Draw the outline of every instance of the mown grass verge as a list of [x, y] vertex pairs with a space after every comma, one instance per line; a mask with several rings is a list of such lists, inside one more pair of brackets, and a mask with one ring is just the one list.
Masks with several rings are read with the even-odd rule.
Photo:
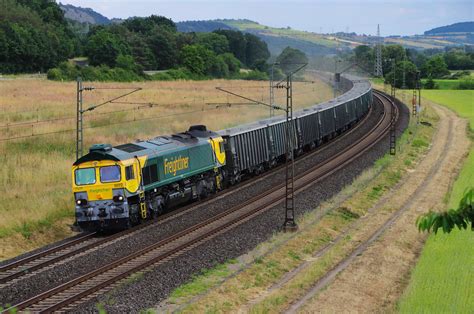
[[[439, 233], [429, 237], [423, 250], [418, 263], [413, 272], [408, 286], [398, 305], [400, 313], [471, 313], [474, 306], [474, 234], [469, 229], [461, 231], [456, 229], [450, 234]], [[424, 96], [437, 103], [441, 104], [455, 111], [461, 116], [469, 119], [471, 139], [473, 138], [474, 124], [474, 91], [431, 91]], [[472, 146], [459, 175], [454, 184], [446, 205], [447, 208], [455, 208], [466, 189], [474, 185], [474, 150]]]

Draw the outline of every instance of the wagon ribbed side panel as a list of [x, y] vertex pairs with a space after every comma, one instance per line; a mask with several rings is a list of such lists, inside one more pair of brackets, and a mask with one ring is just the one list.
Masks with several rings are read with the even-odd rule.
[[302, 136], [302, 145], [308, 145], [314, 142], [320, 138], [319, 129], [319, 123], [318, 114], [319, 113], [315, 112], [298, 118], [301, 130]]
[[250, 170], [259, 165], [268, 161], [269, 157], [268, 146], [265, 127], [260, 129], [244, 132], [231, 136], [226, 136], [228, 148], [226, 150], [226, 154], [228, 165], [240, 171]]
[[327, 109], [319, 112], [319, 116], [318, 116], [320, 123], [320, 133], [321, 137], [325, 137], [335, 132], [335, 123], [334, 112], [332, 108]]
[[341, 104], [335, 107], [334, 106], [335, 113], [336, 119], [335, 117], [336, 123], [336, 130], [340, 130], [343, 129], [346, 124], [346, 120], [347, 120], [346, 116], [347, 116], [345, 104]]

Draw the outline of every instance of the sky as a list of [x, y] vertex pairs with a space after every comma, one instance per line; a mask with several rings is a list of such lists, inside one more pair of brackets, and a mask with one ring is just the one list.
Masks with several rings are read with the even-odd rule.
[[350, 0], [299, 0], [295, 1], [287, 0], [263, 0], [257, 1], [243, 0], [239, 1], [227, 0], [216, 1], [212, 0], [59, 0], [60, 3], [84, 7], [89, 7], [109, 18], [127, 18], [131, 16], [148, 16], [152, 14], [165, 16], [175, 21], [221, 19], [219, 18], [248, 19], [273, 27], [285, 27], [289, 26], [294, 29], [316, 32], [330, 33], [344, 31], [375, 35], [379, 23], [382, 36], [423, 34], [423, 32], [432, 28], [460, 22], [474, 20], [474, 2], [470, 0], [408, 0], [388, 1], [366, 0], [362, 1]]

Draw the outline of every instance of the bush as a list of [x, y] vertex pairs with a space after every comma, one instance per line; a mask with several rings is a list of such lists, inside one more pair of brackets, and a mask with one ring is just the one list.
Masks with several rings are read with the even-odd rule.
[[207, 70], [206, 68], [206, 74], [212, 76], [210, 77], [225, 78], [229, 76], [229, 69], [226, 63], [222, 57], [218, 56], [211, 59], [213, 60], [209, 63]]
[[47, 71], [47, 78], [50, 80], [61, 81], [65, 78], [63, 78], [61, 70], [60, 70], [57, 68], [53, 68]]
[[438, 87], [437, 85], [432, 78], [433, 77], [429, 77], [425, 84], [423, 84], [423, 87], [426, 89], [437, 89]]
[[160, 72], [155, 74], [154, 74], [150, 76], [151, 80], [162, 81], [170, 81], [175, 79], [167, 72]]
[[466, 70], [462, 70], [464, 71], [459, 71], [451, 74], [449, 78], [452, 79], [458, 79], [465, 76], [469, 77], [470, 75], [470, 71]]
[[244, 80], [268, 80], [269, 78], [267, 73], [261, 72], [257, 70], [253, 70], [247, 73], [242, 73], [240, 78]]
[[132, 56], [120, 54], [116, 59], [116, 67], [131, 71], [135, 72], [139, 72], [137, 70], [137, 66]]
[[167, 72], [171, 77], [172, 79], [177, 80], [189, 80], [192, 76], [190, 72], [183, 68], [179, 68], [181, 69], [171, 69]]
[[462, 80], [459, 84], [459, 89], [466, 90], [474, 90], [474, 80], [470, 79], [465, 79], [467, 80]]
[[79, 67], [63, 61], [57, 68], [50, 69], [48, 72], [48, 79], [60, 81], [65, 80], [73, 81], [80, 77], [85, 81], [114, 81], [121, 82], [142, 81], [145, 79], [143, 75], [138, 74], [131, 70], [120, 68], [110, 68], [104, 64], [98, 67], [89, 66], [87, 67]]
[[188, 80], [197, 79], [201, 78], [194, 75], [188, 70], [184, 68], [181, 68], [177, 69], [170, 69], [170, 70], [157, 73], [151, 76], [150, 77], [151, 80], [163, 81], [184, 80]]
[[241, 63], [233, 54], [229, 53], [225, 53], [218, 56], [226, 63], [226, 64], [228, 68], [229, 74], [232, 75], [240, 72], [241, 64]]

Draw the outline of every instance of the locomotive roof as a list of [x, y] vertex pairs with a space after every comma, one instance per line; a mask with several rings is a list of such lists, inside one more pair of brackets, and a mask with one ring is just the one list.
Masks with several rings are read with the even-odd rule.
[[216, 132], [200, 130], [192, 130], [190, 131], [164, 136], [160, 136], [146, 140], [138, 140], [132, 143], [123, 144], [113, 147], [105, 145], [99, 145], [98, 149], [91, 148], [90, 152], [77, 160], [73, 165], [77, 165], [87, 161], [104, 160], [112, 160], [117, 161], [130, 159], [136, 157], [147, 156], [151, 156], [166, 152], [179, 151], [194, 146], [208, 144], [207, 140], [212, 137], [220, 136]]
[[[304, 109], [293, 112], [293, 118], [304, 116], [315, 112], [322, 111], [332, 108], [338, 105], [355, 99], [367, 92], [371, 89], [371, 85], [369, 81], [352, 75], [345, 74], [342, 76], [352, 82], [352, 88], [343, 94], [334, 99], [325, 102], [319, 103]], [[253, 130], [259, 129], [271, 125], [281, 123], [286, 119], [284, 114], [270, 118], [264, 119], [246, 124], [218, 131], [221, 136], [226, 136], [235, 135]]]

